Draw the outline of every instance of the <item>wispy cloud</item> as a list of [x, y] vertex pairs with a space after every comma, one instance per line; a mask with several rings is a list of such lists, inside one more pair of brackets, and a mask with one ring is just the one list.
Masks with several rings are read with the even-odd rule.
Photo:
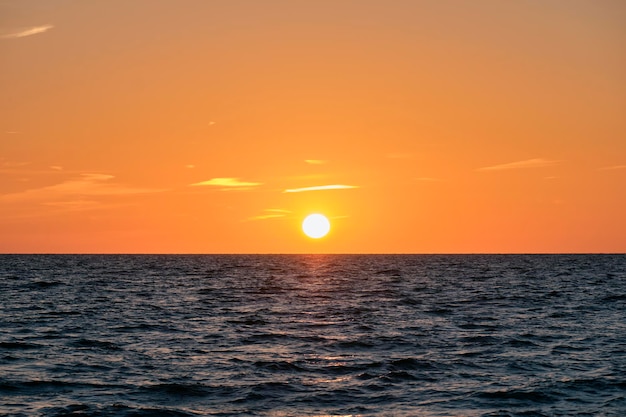
[[329, 161], [327, 160], [311, 159], [307, 159], [304, 161], [308, 164], [315, 165], [323, 165], [328, 163]]
[[502, 170], [519, 169], [536, 168], [540, 167], [551, 166], [556, 164], [560, 161], [548, 160], [539, 158], [532, 159], [526, 160], [503, 164], [485, 167], [479, 168], [475, 171], [493, 171]]
[[281, 218], [286, 216], [283, 214], [263, 214], [265, 215], [254, 216], [247, 219], [248, 221], [263, 220], [271, 219], [276, 218]]
[[10, 201], [33, 200], [52, 200], [69, 196], [110, 196], [129, 195], [158, 192], [165, 191], [162, 189], [155, 189], [131, 187], [109, 181], [115, 176], [104, 174], [85, 173], [77, 177], [69, 179], [57, 184], [53, 185], [0, 196], [0, 200]]
[[250, 221], [263, 220], [279, 218], [286, 217], [292, 211], [281, 209], [265, 209], [263, 214], [247, 218], [246, 221]]
[[46, 167], [36, 166], [29, 162], [4, 161], [0, 157], [0, 173], [5, 174], [28, 176], [44, 174], [66, 175], [71, 174], [77, 174], [80, 172], [70, 171], [66, 171], [62, 166], [56, 165], [51, 165]]
[[616, 165], [614, 166], [610, 166], [599, 168], [599, 170], [619, 170], [626, 169], [626, 165]]
[[0, 174], [21, 175], [41, 174], [45, 173], [47, 174], [52, 172], [50, 167], [44, 168], [35, 168], [31, 162], [23, 161], [12, 161], [5, 159], [7, 158], [0, 157]]
[[26, 28], [7, 34], [1, 36], [1, 38], [7, 39], [20, 38], [34, 35], [46, 32], [55, 26], [49, 24], [48, 25], [44, 25]]
[[386, 156], [387, 158], [392, 159], [410, 159], [414, 156], [412, 154], [408, 153], [398, 152], [394, 152], [396, 153], [388, 153]]
[[65, 201], [47, 202], [42, 204], [52, 207], [61, 209], [65, 211], [81, 211], [95, 209], [102, 207], [102, 203], [97, 201], [87, 200], [75, 200], [71, 201]]
[[263, 184], [262, 183], [256, 182], [242, 181], [237, 178], [213, 178], [206, 181], [190, 184], [190, 186], [208, 186], [221, 187], [225, 189], [248, 188], [255, 187]]
[[7, 161], [3, 159], [5, 158], [0, 158], [0, 167], [7, 168], [18, 168], [27, 166], [31, 164], [30, 162], [16, 161]]
[[289, 210], [273, 208], [269, 208], [271, 209], [265, 209], [265, 211], [274, 213], [287, 214], [292, 212]]
[[334, 184], [332, 185], [326, 185], [307, 187], [291, 189], [287, 189], [282, 192], [287, 193], [293, 193], [313, 191], [331, 190], [344, 189], [352, 189], [359, 188], [358, 186], [338, 184]]
[[280, 209], [265, 209], [261, 215], [249, 217], [245, 221], [265, 220], [274, 219], [278, 219], [287, 216], [292, 211]]
[[419, 177], [414, 179], [417, 181], [426, 182], [437, 182], [444, 181], [443, 179], [430, 177]]

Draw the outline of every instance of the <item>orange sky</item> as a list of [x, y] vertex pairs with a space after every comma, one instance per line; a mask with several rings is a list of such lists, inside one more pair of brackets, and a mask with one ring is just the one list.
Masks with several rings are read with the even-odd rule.
[[[395, 253], [626, 252], [626, 2], [618, 0], [507, 1], [331, 0], [302, 1], [212, 0], [165, 1], [149, 0], [4, 0], [0, 5], [0, 252], [89, 253]], [[331, 234], [317, 241], [305, 237], [299, 227], [303, 217], [312, 212], [322, 212], [332, 220]]]

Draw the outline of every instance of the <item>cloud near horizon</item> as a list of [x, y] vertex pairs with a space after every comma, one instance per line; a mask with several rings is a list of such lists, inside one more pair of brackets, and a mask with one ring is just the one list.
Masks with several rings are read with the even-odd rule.
[[8, 39], [12, 39], [25, 37], [34, 35], [46, 32], [55, 27], [49, 24], [48, 25], [44, 25], [26, 28], [19, 31], [7, 34], [1, 36], [1, 38]]
[[308, 164], [315, 165], [323, 165], [328, 163], [330, 161], [326, 160], [311, 159], [307, 159], [304, 161]]
[[361, 188], [358, 186], [338, 184], [334, 184], [332, 185], [327, 185], [307, 187], [292, 189], [287, 189], [282, 192], [287, 193], [293, 193], [313, 191], [329, 190], [346, 189], [350, 189]]
[[226, 178], [221, 177], [217, 178], [213, 178], [209, 180], [196, 183], [190, 184], [190, 186], [209, 186], [224, 187], [225, 189], [232, 188], [249, 188], [258, 186], [263, 184], [256, 182], [248, 182], [239, 180], [239, 178]]
[[540, 167], [551, 166], [556, 164], [560, 161], [547, 160], [540, 158], [526, 160], [503, 164], [485, 167], [479, 168], [475, 171], [493, 171], [502, 170], [519, 169], [536, 168]]

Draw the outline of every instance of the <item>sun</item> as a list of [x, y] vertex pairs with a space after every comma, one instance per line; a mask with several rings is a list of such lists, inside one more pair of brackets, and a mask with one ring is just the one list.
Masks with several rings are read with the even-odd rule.
[[303, 231], [308, 237], [316, 239], [321, 238], [328, 234], [330, 230], [330, 222], [324, 215], [320, 214], [310, 214], [303, 220], [302, 227]]

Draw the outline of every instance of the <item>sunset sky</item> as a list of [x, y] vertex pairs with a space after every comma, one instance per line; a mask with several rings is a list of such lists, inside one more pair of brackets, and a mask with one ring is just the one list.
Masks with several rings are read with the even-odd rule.
[[[0, 0], [0, 253], [463, 253], [626, 252], [626, 2], [619, 0], [429, 1], [411, 0], [169, 0]], [[305, 237], [299, 224], [309, 213], [324, 213], [333, 225], [328, 236], [316, 240]]]

